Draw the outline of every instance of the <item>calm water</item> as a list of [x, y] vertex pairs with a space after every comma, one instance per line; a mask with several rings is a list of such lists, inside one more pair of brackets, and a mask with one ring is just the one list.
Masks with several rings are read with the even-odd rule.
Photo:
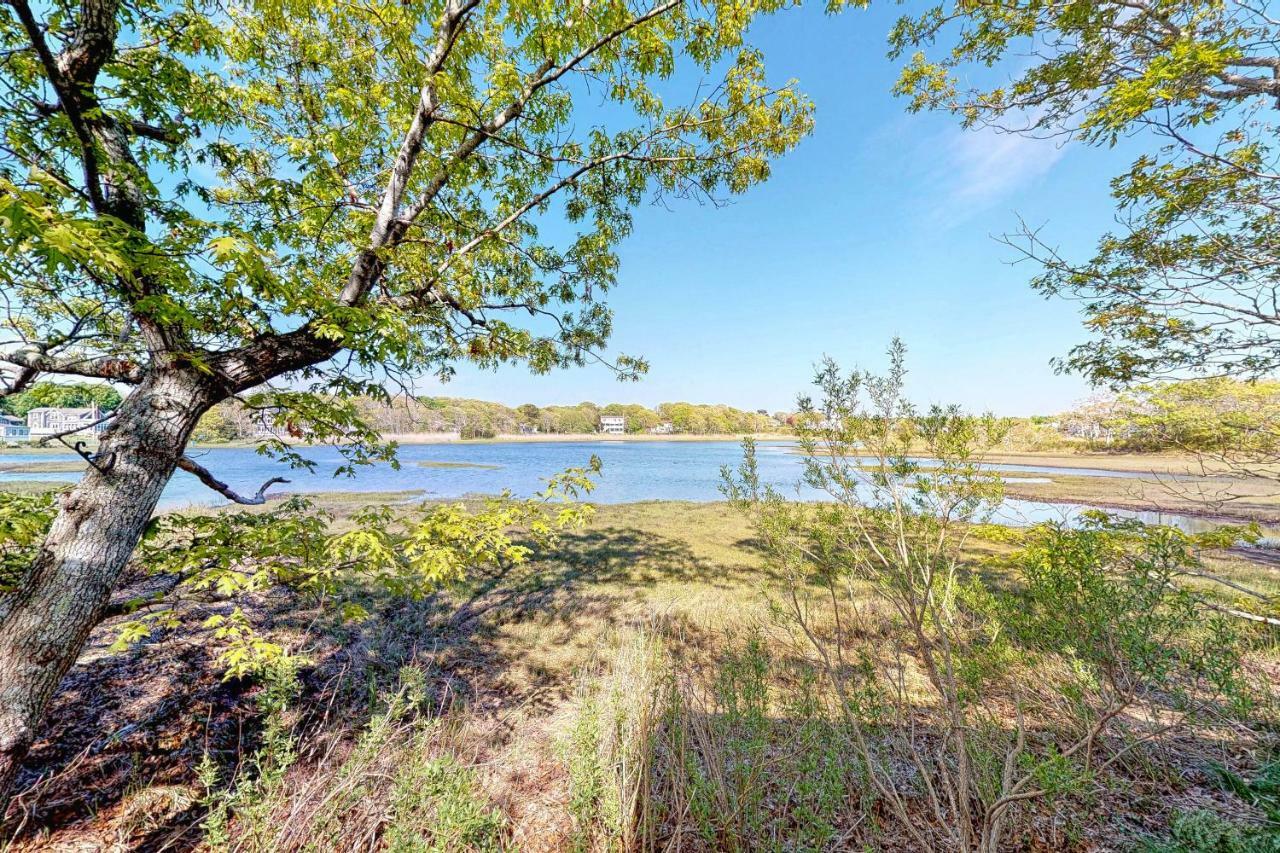
[[[337, 450], [327, 447], [305, 448], [305, 455], [317, 462], [316, 473], [289, 469], [247, 448], [217, 448], [191, 451], [204, 466], [240, 492], [252, 493], [271, 476], [287, 476], [292, 483], [275, 486], [273, 491], [421, 491], [426, 497], [449, 498], [511, 489], [518, 495], [529, 495], [543, 487], [545, 478], [568, 467], [585, 465], [593, 453], [603, 461], [603, 472], [591, 499], [602, 504], [650, 500], [719, 501], [720, 467], [741, 462], [741, 446], [736, 442], [574, 442], [414, 445], [401, 447], [399, 471], [386, 464], [363, 467], [355, 477], [333, 477], [332, 472], [342, 461]], [[801, 459], [787, 442], [758, 444], [760, 477], [792, 494], [801, 473]], [[995, 520], [1017, 525], [1052, 519], [1072, 520], [1085, 508], [1009, 499]], [[161, 508], [222, 504], [226, 501], [180, 470], [163, 493]], [[992, 465], [993, 469], [1019, 473], [1136, 478], [1142, 474], [1091, 469], [1059, 469], [1029, 465]], [[1200, 518], [1165, 514], [1108, 510], [1154, 523], [1173, 524], [1193, 532], [1213, 525]], [[0, 480], [78, 480], [79, 473], [0, 473]], [[74, 458], [71, 454], [5, 454], [0, 459], [4, 464]], [[423, 467], [416, 462], [460, 463], [484, 467]], [[818, 495], [802, 488], [799, 498], [814, 498]]]

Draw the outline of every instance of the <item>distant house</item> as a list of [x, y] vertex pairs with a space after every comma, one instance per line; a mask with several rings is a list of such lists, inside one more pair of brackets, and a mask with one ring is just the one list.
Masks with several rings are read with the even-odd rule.
[[282, 423], [277, 423], [277, 419], [280, 415], [282, 410], [278, 407], [270, 407], [256, 412], [254, 419], [254, 430], [253, 437], [259, 439], [277, 439], [284, 440], [305, 438], [310, 433], [309, 429], [291, 419], [287, 419]]
[[104, 416], [98, 406], [95, 404], [87, 408], [40, 407], [28, 410], [26, 422], [30, 438], [37, 438], [75, 431], [95, 435], [105, 431], [107, 425], [100, 422]]
[[620, 435], [625, 434], [625, 417], [621, 416], [612, 416], [606, 415], [599, 418], [600, 433]]
[[659, 424], [650, 430], [651, 434], [665, 435], [674, 434], [674, 425], [668, 421]]
[[287, 435], [287, 431], [283, 426], [279, 426], [274, 423], [273, 416], [264, 412], [257, 412], [254, 417], [253, 424], [254, 429], [253, 434], [253, 438], [283, 438]]
[[31, 433], [26, 421], [18, 417], [7, 415], [0, 415], [0, 439], [7, 442], [20, 441], [29, 441]]

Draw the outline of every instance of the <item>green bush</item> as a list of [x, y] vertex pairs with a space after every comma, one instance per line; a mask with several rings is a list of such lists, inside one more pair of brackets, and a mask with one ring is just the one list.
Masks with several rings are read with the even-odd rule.
[[1275, 825], [1264, 826], [1231, 821], [1204, 809], [1176, 815], [1171, 822], [1168, 838], [1146, 840], [1140, 847], [1141, 853], [1277, 853], [1280, 849], [1280, 829]]

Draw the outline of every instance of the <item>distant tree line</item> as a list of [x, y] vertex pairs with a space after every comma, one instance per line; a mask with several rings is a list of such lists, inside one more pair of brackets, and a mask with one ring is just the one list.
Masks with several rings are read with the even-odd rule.
[[45, 407], [87, 408], [96, 403], [104, 412], [114, 410], [121, 404], [121, 396], [112, 386], [103, 384], [39, 382], [21, 392], [0, 398], [0, 413], [24, 418], [31, 409]]
[[1112, 449], [1142, 452], [1176, 451], [1194, 453], [1211, 453], [1220, 451], [1249, 452], [1270, 455], [1280, 448], [1280, 380], [1244, 381], [1223, 377], [1139, 385], [1117, 394], [1097, 396], [1061, 417], [1060, 431], [1095, 446], [1101, 445]]
[[[664, 403], [652, 408], [637, 404], [583, 402], [575, 405], [538, 406], [530, 402], [516, 407], [488, 401], [445, 397], [400, 397], [386, 403], [367, 396], [353, 401], [363, 419], [381, 432], [392, 434], [455, 432], [467, 439], [489, 438], [505, 434], [531, 433], [564, 435], [598, 433], [601, 416], [623, 416], [628, 434], [641, 434], [667, 428], [674, 434], [697, 435], [719, 434], [738, 435], [789, 430], [790, 413], [783, 412], [747, 411], [724, 405], [695, 404], [683, 402]], [[194, 435], [198, 441], [227, 441], [251, 437], [260, 425], [255, 414], [230, 401], [213, 408], [202, 420]]]
[[[1202, 452], [1230, 448], [1271, 453], [1280, 448], [1280, 380], [1239, 381], [1226, 377], [1138, 385], [1118, 394], [1098, 394], [1062, 415], [1006, 419], [1009, 431], [1002, 444], [1012, 449], [1052, 451], [1084, 447], [1143, 452], [1177, 451]], [[601, 416], [623, 415], [627, 434], [644, 434], [669, 425], [670, 433], [688, 435], [734, 435], [791, 431], [799, 415], [786, 412], [747, 411], [724, 405], [671, 402], [651, 408], [637, 404], [521, 405], [513, 408], [497, 402], [451, 397], [399, 397], [387, 402], [362, 396], [353, 402], [363, 418], [384, 433], [455, 432], [466, 438], [487, 438], [520, 432], [557, 435], [598, 433]], [[118, 390], [107, 384], [39, 382], [17, 394], [0, 399], [0, 413], [23, 417], [34, 407], [99, 407], [107, 413], [122, 404]], [[251, 438], [263, 424], [262, 415], [230, 400], [213, 408], [201, 419], [195, 438], [206, 443]]]

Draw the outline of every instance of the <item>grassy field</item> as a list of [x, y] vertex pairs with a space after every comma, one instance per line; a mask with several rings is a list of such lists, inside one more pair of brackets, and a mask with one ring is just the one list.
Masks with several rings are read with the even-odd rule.
[[[397, 832], [432, 826], [437, 850], [570, 850], [647, 846], [620, 827], [615, 792], [641, 793], [634, 779], [599, 764], [601, 718], [639, 725], [635, 702], [665, 695], [654, 672], [682, 672], [694, 696], [710, 697], [727, 672], [759, 672], [764, 684], [762, 776], [734, 777], [736, 788], [716, 788], [737, 829], [687, 811], [654, 820], [650, 829], [687, 850], [712, 850], [773, 833], [780, 846], [807, 849], [911, 849], [909, 841], [873, 830], [848, 778], [808, 788], [813, 769], [837, 760], [818, 717], [800, 726], [820, 689], [795, 675], [803, 651], [774, 615], [784, 587], [766, 566], [748, 523], [726, 504], [654, 502], [601, 507], [592, 524], [525, 566], [421, 601], [373, 600], [367, 622], [343, 623], [325, 603], [272, 592], [253, 601], [253, 620], [306, 659], [298, 699], [269, 714], [271, 687], [219, 678], [204, 606], [179, 604], [177, 626], [149, 642], [113, 652], [113, 619], [103, 623], [66, 681], [50, 715], [51, 727], [30, 755], [13, 849], [187, 849], [226, 830], [236, 850], [365, 849], [371, 838], [393, 843]], [[1225, 729], [1216, 743], [1164, 744], [1147, 755], [1139, 777], [1108, 780], [1104, 799], [1030, 810], [1024, 820], [1027, 849], [1107, 849], [1140, 831], [1161, 832], [1180, 811], [1201, 806], [1249, 819], [1252, 807], [1206, 785], [1205, 756], [1250, 768], [1260, 755], [1259, 732]], [[969, 569], [998, 584], [1007, 572], [1008, 545], [977, 538], [967, 547]], [[1276, 570], [1223, 553], [1213, 565], [1232, 579], [1280, 594]], [[369, 500], [401, 504], [412, 493], [369, 495], [332, 494], [318, 499], [342, 520]], [[704, 698], [717, 716], [684, 709], [690, 736], [723, 737], [728, 729], [698, 726], [727, 712], [721, 699]], [[1260, 631], [1250, 653], [1251, 665], [1274, 674], [1279, 660], [1272, 637]], [[275, 719], [297, 738], [283, 758], [270, 721]], [[208, 816], [231, 806], [237, 818], [224, 827]], [[667, 764], [652, 769], [655, 778], [676, 778]], [[759, 659], [762, 636], [773, 657]], [[740, 748], [733, 736], [718, 749]]]

